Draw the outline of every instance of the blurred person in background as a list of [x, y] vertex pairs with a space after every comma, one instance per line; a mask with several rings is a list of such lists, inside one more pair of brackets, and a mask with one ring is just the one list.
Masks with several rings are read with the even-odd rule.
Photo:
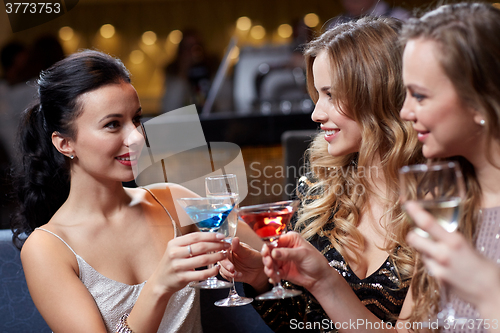
[[213, 57], [208, 55], [201, 37], [197, 31], [189, 29], [183, 32], [183, 37], [178, 46], [177, 55], [173, 62], [166, 66], [165, 71], [165, 84], [166, 88], [162, 100], [161, 112], [164, 113], [185, 106], [192, 104], [196, 105], [199, 113], [203, 106], [207, 97], [213, 77], [217, 69], [218, 61]]
[[1, 53], [1, 61], [3, 72], [3, 77], [0, 81], [0, 194], [0, 228], [8, 228], [8, 217], [11, 211], [8, 196], [10, 190], [8, 177], [11, 163], [19, 158], [15, 146], [16, 134], [22, 111], [26, 108], [37, 92], [35, 81], [39, 74], [64, 57], [63, 49], [57, 38], [51, 35], [41, 35], [33, 41], [29, 47], [17, 41], [10, 42], [3, 47]]
[[341, 3], [345, 11], [337, 17], [333, 18], [329, 24], [330, 28], [336, 25], [354, 20], [364, 16], [373, 16], [392, 17], [404, 21], [410, 18], [411, 16], [410, 12], [400, 7], [392, 7], [387, 2], [379, 0], [341, 0]]

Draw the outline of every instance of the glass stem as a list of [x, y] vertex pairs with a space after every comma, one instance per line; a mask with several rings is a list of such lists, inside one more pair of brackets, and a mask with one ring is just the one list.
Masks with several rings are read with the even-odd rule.
[[[217, 279], [216, 276], [212, 276], [206, 279], [206, 280], [213, 283], [216, 283]], [[212, 268], [216, 265], [214, 264], [208, 264], [208, 269]]]
[[239, 296], [236, 290], [235, 285], [234, 278], [232, 278], [231, 281], [233, 285], [230, 289], [229, 292], [228, 297], [233, 299], [238, 298], [239, 298]]
[[445, 283], [441, 288], [441, 299], [442, 309], [438, 315], [438, 317], [442, 317], [439, 319], [445, 320], [448, 322], [453, 322], [455, 319], [455, 311], [452, 304], [450, 297], [450, 292], [449, 288]]
[[[274, 285], [272, 290], [273, 290], [274, 293], [280, 296], [282, 296], [285, 290], [282, 285], [278, 266], [276, 263], [276, 262], [273, 258], [273, 263], [276, 274], [278, 277], [278, 281], [275, 281]], [[271, 249], [270, 249], [272, 253], [272, 249], [277, 247], [277, 240], [274, 241], [270, 243]]]

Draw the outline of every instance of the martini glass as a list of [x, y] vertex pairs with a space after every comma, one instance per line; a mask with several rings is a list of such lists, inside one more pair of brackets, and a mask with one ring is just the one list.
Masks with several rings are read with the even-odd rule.
[[[271, 203], [243, 207], [238, 210], [238, 216], [249, 225], [266, 244], [271, 247], [277, 247], [277, 243], [279, 238], [285, 231], [286, 226], [289, 221], [298, 207], [299, 201], [290, 200]], [[296, 296], [301, 294], [302, 292], [298, 290], [282, 288], [281, 281], [277, 281], [271, 291], [267, 292], [256, 297], [257, 300], [282, 299]]]
[[[192, 198], [181, 198], [177, 200], [187, 214], [196, 225], [201, 232], [218, 232], [221, 227], [224, 223], [228, 223], [228, 217], [235, 208], [236, 204], [235, 196], [217, 196], [219, 197], [207, 198], [202, 197]], [[190, 284], [191, 287], [205, 289], [222, 289], [231, 287], [233, 284], [226, 281], [218, 280], [215, 276], [199, 282]], [[212, 263], [209, 267], [213, 267]]]
[[[238, 200], [238, 188], [236, 175], [232, 174], [225, 174], [225, 175], [205, 177], [206, 193], [208, 197], [212, 197], [231, 196]], [[252, 302], [253, 298], [241, 297], [238, 293], [234, 284], [234, 277], [231, 281], [233, 285], [230, 289], [228, 297], [217, 301], [213, 304], [220, 307], [233, 307], [246, 305]], [[227, 223], [226, 221], [218, 231], [226, 236], [225, 241], [231, 243], [233, 238], [236, 234], [238, 224], [236, 210], [235, 210], [227, 217]]]

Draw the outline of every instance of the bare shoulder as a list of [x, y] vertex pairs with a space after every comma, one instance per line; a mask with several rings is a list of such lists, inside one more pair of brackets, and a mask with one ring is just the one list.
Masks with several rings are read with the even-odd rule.
[[178, 184], [172, 183], [157, 183], [149, 185], [144, 187], [150, 190], [156, 195], [162, 196], [169, 196], [174, 199], [185, 197], [197, 197], [198, 195], [192, 191], [185, 187]]
[[[47, 265], [54, 267], [70, 269], [77, 272], [78, 271], [77, 266], [76, 257], [67, 245], [62, 242], [59, 238], [48, 232], [43, 230], [35, 230], [30, 235], [25, 242], [21, 250], [21, 258], [24, 270], [30, 270], [45, 269]], [[52, 230], [50, 226], [45, 225], [44, 229], [54, 232], [57, 236], [57, 231]]]
[[185, 187], [174, 183], [156, 183], [146, 186], [145, 188], [151, 191], [157, 198], [167, 209], [174, 219], [177, 224], [180, 228], [182, 234], [198, 231], [198, 230], [176, 200], [180, 198], [191, 197], [199, 197], [199, 195]]
[[[21, 251], [21, 258], [30, 294], [36, 306], [49, 326], [56, 332], [72, 332], [77, 327], [93, 332], [106, 332], [105, 327], [94, 300], [79, 278], [78, 265], [76, 257], [66, 244], [55, 236], [43, 230], [35, 230], [27, 239]], [[44, 229], [52, 231], [58, 228], [45, 224]], [[61, 318], [66, 318], [62, 322]]]

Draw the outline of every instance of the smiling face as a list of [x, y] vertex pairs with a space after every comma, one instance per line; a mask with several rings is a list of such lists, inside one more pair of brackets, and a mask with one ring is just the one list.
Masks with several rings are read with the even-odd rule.
[[318, 98], [312, 116], [312, 120], [321, 124], [321, 128], [325, 133], [325, 139], [328, 143], [328, 153], [333, 156], [343, 156], [352, 153], [358, 152], [361, 142], [361, 132], [358, 124], [342, 112], [335, 101], [332, 97], [332, 92], [330, 72], [330, 61], [326, 52], [322, 51], [314, 60], [313, 67], [314, 86], [318, 93]]
[[88, 174], [97, 179], [105, 179], [119, 181], [129, 181], [134, 178], [131, 165], [136, 164], [135, 160], [143, 144], [142, 134], [135, 128], [140, 125], [141, 109], [140, 103], [136, 92], [132, 85], [128, 83], [119, 84], [110, 84], [84, 94], [80, 97], [79, 101], [82, 106], [82, 112], [73, 125], [76, 130], [76, 137], [69, 143], [76, 157], [73, 161], [73, 171], [75, 175], [83, 173]]
[[402, 118], [413, 122], [419, 139], [423, 144], [423, 155], [428, 158], [440, 158], [455, 156], [463, 156], [470, 159], [471, 155], [478, 150], [478, 136], [481, 132], [481, 127], [478, 123], [482, 117], [476, 111], [461, 100], [451, 81], [445, 73], [436, 56], [441, 50], [436, 42], [424, 39], [412, 39], [407, 44], [403, 56], [403, 78], [406, 89], [406, 98], [401, 113]]

